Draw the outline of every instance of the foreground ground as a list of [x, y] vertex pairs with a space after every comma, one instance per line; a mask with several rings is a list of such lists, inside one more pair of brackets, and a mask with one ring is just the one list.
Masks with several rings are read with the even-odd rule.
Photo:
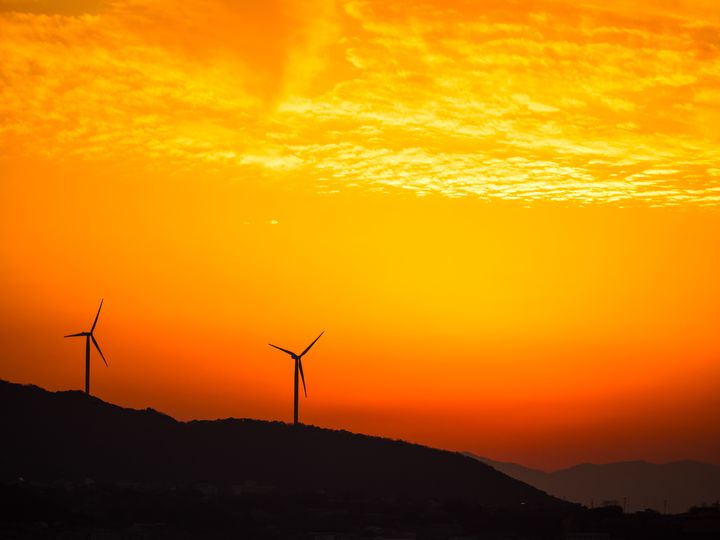
[[425, 539], [709, 539], [720, 538], [720, 509], [716, 507], [697, 509], [687, 514], [666, 516], [649, 511], [626, 516], [618, 506], [590, 510], [582, 508], [492, 507], [466, 502], [408, 499], [374, 499], [361, 494], [328, 495], [317, 493], [281, 493], [252, 484], [236, 486], [229, 490], [210, 484], [183, 486], [152, 484], [100, 484], [95, 482], [42, 484], [18, 480], [0, 486], [0, 539], [47, 538], [73, 539], [218, 538], [299, 539], [323, 540], [384, 538]]

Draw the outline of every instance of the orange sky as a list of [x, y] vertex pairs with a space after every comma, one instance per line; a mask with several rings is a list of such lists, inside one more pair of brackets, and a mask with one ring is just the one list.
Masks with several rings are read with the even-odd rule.
[[61, 337], [88, 328], [101, 297], [106, 300], [96, 333], [111, 368], [93, 356], [92, 393], [121, 405], [157, 408], [181, 418], [246, 417], [292, 419], [292, 362], [266, 343], [300, 350], [323, 329], [327, 331], [304, 362], [310, 399], [300, 401], [300, 418], [308, 423], [400, 438], [550, 469], [583, 461], [701, 459], [720, 463], [720, 240], [720, 14], [715, 0], [343, 1], [0, 0], [0, 378], [58, 389], [83, 387], [83, 342]]

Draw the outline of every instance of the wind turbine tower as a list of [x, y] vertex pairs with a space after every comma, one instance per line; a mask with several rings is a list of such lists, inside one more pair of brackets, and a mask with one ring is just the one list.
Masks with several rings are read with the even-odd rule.
[[301, 354], [297, 354], [291, 351], [269, 343], [270, 346], [282, 351], [291, 356], [295, 362], [294, 377], [294, 425], [298, 425], [298, 373], [302, 381], [305, 396], [307, 399], [307, 393], [302, 364], [302, 358], [312, 347], [324, 333], [324, 330]]
[[101, 308], [103, 304], [103, 299], [101, 303], [91, 328], [89, 331], [64, 336], [65, 338], [74, 337], [85, 337], [85, 393], [90, 395], [90, 345], [91, 341], [99, 353], [106, 366], [108, 366], [107, 362], [101, 350], [97, 341], [94, 336], [94, 331], [97, 324]]

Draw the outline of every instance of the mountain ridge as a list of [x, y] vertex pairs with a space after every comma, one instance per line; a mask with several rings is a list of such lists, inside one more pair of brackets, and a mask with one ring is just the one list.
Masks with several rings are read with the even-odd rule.
[[281, 491], [354, 492], [386, 496], [474, 500], [489, 505], [561, 505], [565, 503], [464, 455], [406, 442], [305, 425], [295, 426], [283, 423], [248, 419], [196, 420], [184, 422], [152, 409], [128, 409], [76, 391], [50, 392], [34, 385], [20, 385], [0, 380], [0, 432], [4, 439], [0, 469], [0, 480], [8, 481], [21, 477], [29, 480], [52, 481], [87, 478], [102, 482], [159, 482], [188, 484], [206, 482], [226, 485], [251, 482]]
[[657, 464], [642, 460], [629, 460], [602, 464], [583, 463], [552, 471], [542, 471], [511, 462], [498, 461], [466, 452], [468, 456], [479, 460], [510, 476], [523, 481], [557, 497], [589, 506], [600, 505], [605, 501], [615, 501], [628, 506], [628, 511], [650, 509], [660, 512], [682, 512], [692, 507], [715, 502], [720, 498], [720, 466], [696, 460], [689, 459]]

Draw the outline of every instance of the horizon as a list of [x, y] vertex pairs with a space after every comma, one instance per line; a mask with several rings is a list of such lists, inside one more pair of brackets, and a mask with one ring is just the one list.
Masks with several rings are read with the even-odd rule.
[[267, 2], [124, 0], [0, 1], [0, 378], [55, 389], [84, 388], [83, 340], [62, 337], [89, 328], [102, 298], [104, 302], [95, 333], [110, 368], [91, 351], [91, 393], [106, 401], [136, 408], [150, 405], [178, 419], [236, 417], [291, 421], [293, 414], [293, 361], [267, 344], [299, 350], [326, 331], [302, 362], [308, 397], [300, 394], [299, 417], [303, 423], [394, 438], [552, 471], [584, 462], [696, 460], [720, 465], [720, 279], [720, 13], [714, 0], [539, 0], [530, 6], [497, 0], [419, 0], [390, 3], [370, 0], [274, 0]]
[[[302, 422], [298, 423], [303, 426], [327, 430], [336, 430], [347, 431], [352, 434], [372, 437], [376, 437], [429, 447], [439, 450], [467, 455], [481, 461], [487, 460], [508, 465], [518, 465], [525, 468], [550, 474], [572, 468], [586, 465], [595, 466], [602, 466], [637, 463], [658, 466], [670, 465], [684, 463], [695, 463], [720, 467], [720, 463], [690, 459], [684, 459], [662, 462], [658, 462], [641, 459], [630, 459], [608, 462], [580, 462], [559, 468], [547, 469], [528, 466], [524, 464], [505, 460], [499, 457], [491, 457], [464, 450], [429, 446], [420, 442], [377, 435], [372, 433], [350, 431], [343, 428], [334, 428]], [[294, 425], [292, 421], [280, 419], [265, 419], [249, 417], [233, 416], [213, 418], [179, 418], [149, 405], [145, 406], [131, 407], [119, 403], [115, 403], [105, 400], [98, 396], [90, 394], [89, 397], [94, 398], [104, 403], [124, 409], [138, 411], [152, 411], [168, 417], [178, 422], [185, 423], [198, 421], [203, 422], [221, 422], [227, 420], [246, 420], [256, 422], [280, 423], [290, 426]], [[33, 383], [21, 383], [7, 380], [0, 378], [0, 382], [34, 387], [46, 392], [57, 393], [64, 393], [69, 392], [84, 395], [88, 395], [84, 390], [71, 388], [51, 390]]]

